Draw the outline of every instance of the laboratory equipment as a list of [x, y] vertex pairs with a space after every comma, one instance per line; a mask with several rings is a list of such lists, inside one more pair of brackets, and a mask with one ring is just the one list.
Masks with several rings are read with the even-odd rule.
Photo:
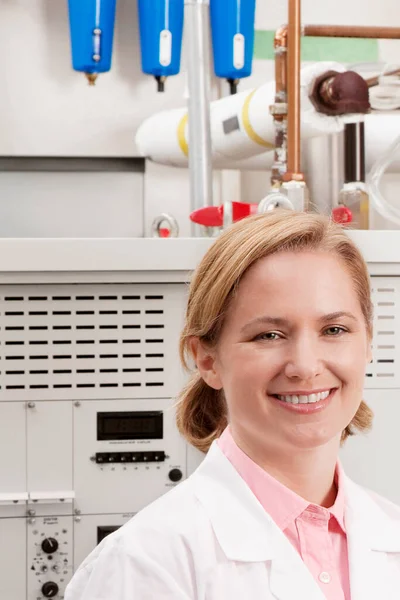
[[142, 69], [144, 73], [153, 75], [157, 82], [158, 92], [164, 91], [166, 78], [179, 73], [180, 67], [184, 14], [184, 0], [138, 0], [138, 11]]
[[116, 0], [68, 0], [72, 60], [73, 68], [85, 74], [90, 85], [94, 85], [99, 73], [103, 73], [109, 71], [111, 67], [116, 7]]
[[252, 65], [254, 45], [255, 0], [248, 0], [244, 2], [240, 0], [210, 0], [210, 18], [215, 76], [228, 80], [230, 87], [231, 94], [236, 93], [239, 80], [249, 76], [252, 71]]

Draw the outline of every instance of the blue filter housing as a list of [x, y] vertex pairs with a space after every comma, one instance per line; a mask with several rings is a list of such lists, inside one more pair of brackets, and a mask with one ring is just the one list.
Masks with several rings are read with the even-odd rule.
[[164, 84], [166, 77], [178, 74], [180, 69], [184, 14], [184, 0], [138, 0], [139, 25], [141, 48], [141, 55], [142, 71], [155, 77], [158, 83], [158, 91], [164, 91]]
[[68, 0], [72, 57], [73, 68], [88, 75], [92, 75], [109, 71], [111, 67], [113, 41], [116, 7], [116, 0]]
[[254, 44], [255, 10], [256, 0], [210, 0], [210, 16], [214, 65], [214, 69], [216, 76], [227, 79], [231, 88], [231, 93], [236, 93], [238, 80], [251, 75]]

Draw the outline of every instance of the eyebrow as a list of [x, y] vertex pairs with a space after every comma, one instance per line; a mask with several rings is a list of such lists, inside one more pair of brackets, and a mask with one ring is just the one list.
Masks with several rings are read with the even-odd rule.
[[[256, 318], [252, 320], [241, 328], [242, 332], [246, 330], [255, 325], [271, 325], [279, 327], [288, 327], [291, 323], [286, 319], [278, 317], [266, 316], [262, 316]], [[331, 313], [321, 316], [318, 320], [321, 324], [328, 322], [341, 318], [345, 317], [349, 318], [354, 321], [357, 321], [357, 318], [352, 313], [345, 311], [339, 311]]]

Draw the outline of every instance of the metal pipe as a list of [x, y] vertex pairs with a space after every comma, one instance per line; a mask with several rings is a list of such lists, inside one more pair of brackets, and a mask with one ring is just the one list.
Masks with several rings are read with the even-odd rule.
[[365, 182], [365, 147], [364, 124], [363, 119], [356, 122], [345, 123], [344, 138], [344, 144], [345, 158], [344, 162], [345, 166], [345, 183], [361, 182]]
[[365, 152], [364, 129], [364, 115], [347, 115], [345, 123], [345, 143], [344, 147], [345, 155], [345, 181], [342, 189], [339, 195], [339, 204], [350, 209], [352, 214], [352, 225], [358, 229], [369, 229], [369, 199], [365, 182]]
[[343, 132], [338, 133], [325, 136], [321, 136], [308, 140], [303, 150], [303, 155], [305, 166], [305, 176], [307, 180], [310, 196], [310, 208], [315, 211], [321, 214], [330, 215], [333, 208], [337, 206], [340, 191], [343, 187], [344, 179], [344, 145]]
[[288, 27], [285, 25], [276, 31], [274, 39], [275, 71], [275, 101], [270, 110], [274, 120], [275, 136], [274, 162], [272, 166], [271, 175], [271, 185], [273, 188], [281, 186], [282, 178], [287, 169], [287, 64], [287, 47]]
[[185, 0], [185, 27], [188, 64], [188, 87], [189, 97], [188, 101], [189, 129], [189, 158], [191, 201], [191, 212], [199, 208], [212, 205], [212, 154], [210, 122], [210, 84], [209, 75], [210, 71], [209, 36], [208, 20], [209, 16], [209, 0]]
[[309, 37], [337, 37], [360, 38], [385, 39], [400, 39], [400, 28], [388, 27], [358, 26], [321, 25], [306, 25], [303, 29], [303, 35]]
[[387, 76], [400, 75], [400, 68], [399, 68], [386, 72], [385, 72], [380, 75], [369, 78], [365, 80], [368, 86], [369, 87], [373, 87], [379, 85], [382, 76]]
[[287, 102], [287, 59], [286, 61], [287, 51], [288, 28], [286, 24], [277, 30], [274, 37], [275, 67], [276, 101]]
[[301, 53], [301, 0], [289, 0], [288, 38], [287, 65], [288, 101], [288, 141], [287, 172], [284, 177], [285, 181], [295, 180], [296, 181], [303, 181], [305, 176], [301, 173], [300, 156], [300, 75]]

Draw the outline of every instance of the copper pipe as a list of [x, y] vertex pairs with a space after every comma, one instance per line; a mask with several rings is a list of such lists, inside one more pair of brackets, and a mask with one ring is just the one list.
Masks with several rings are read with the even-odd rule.
[[301, 53], [301, 0], [289, 0], [288, 38], [287, 67], [288, 97], [288, 143], [287, 172], [283, 178], [287, 181], [294, 180], [303, 181], [305, 176], [301, 173], [300, 158], [300, 75]]
[[400, 28], [388, 27], [357, 26], [321, 25], [306, 25], [303, 29], [303, 35], [309, 37], [337, 37], [360, 38], [385, 39], [400, 39]]
[[274, 188], [281, 185], [283, 175], [287, 169], [286, 155], [287, 139], [287, 47], [288, 27], [285, 25], [276, 31], [274, 39], [275, 69], [275, 103], [270, 109], [274, 119], [275, 135], [275, 140], [274, 161], [271, 172], [271, 186]]
[[287, 102], [287, 90], [286, 71], [287, 67], [286, 60], [287, 48], [288, 28], [287, 26], [283, 26], [276, 31], [274, 39], [275, 65], [275, 82], [276, 88], [275, 101], [279, 102], [280, 101]]
[[[301, 31], [301, 0], [289, 0], [289, 25], [284, 25], [277, 30], [274, 38], [275, 60], [275, 79], [276, 83], [275, 104], [271, 107], [276, 129], [274, 166], [272, 170], [271, 183], [273, 187], [281, 184], [283, 179], [288, 180], [305, 180], [300, 170], [300, 59], [301, 53], [300, 36], [369, 38], [382, 39], [400, 39], [400, 28], [378, 27], [307, 25]], [[372, 87], [379, 84], [377, 76], [366, 80], [368, 86]], [[400, 69], [386, 73], [387, 75], [400, 74]], [[288, 113], [286, 113], [286, 105], [289, 95], [290, 101], [288, 105]], [[286, 145], [287, 147], [287, 161], [286, 158]]]
[[400, 75], [400, 68], [390, 71], [386, 72], [381, 75], [372, 77], [365, 80], [368, 86], [369, 87], [373, 87], [379, 85], [380, 79], [383, 76], [385, 76]]

